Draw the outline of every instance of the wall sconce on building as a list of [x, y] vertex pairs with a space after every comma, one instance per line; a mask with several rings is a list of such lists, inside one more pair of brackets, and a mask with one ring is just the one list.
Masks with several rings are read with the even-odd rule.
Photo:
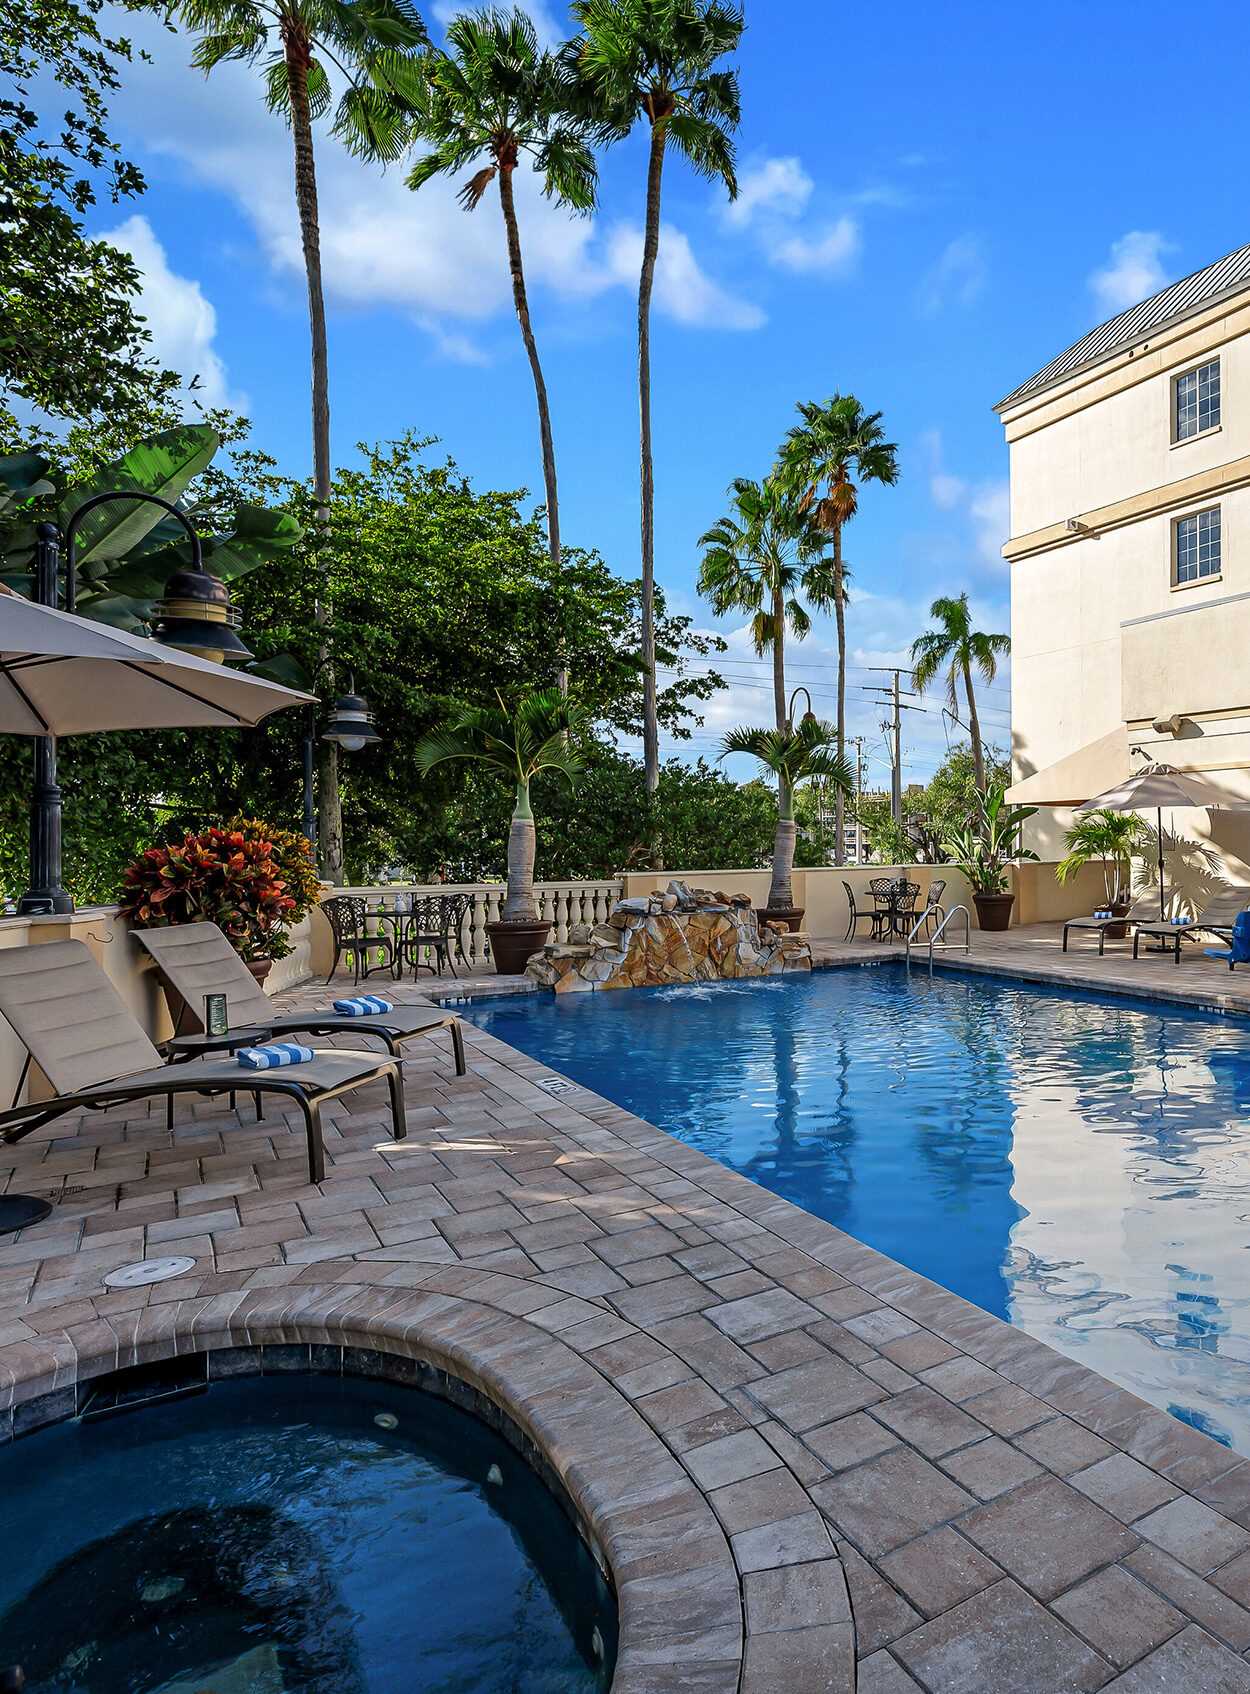
[[1168, 717], [1153, 720], [1152, 727], [1159, 735], [1168, 734], [1174, 737], [1179, 736], [1190, 720], [1182, 714], [1176, 713]]

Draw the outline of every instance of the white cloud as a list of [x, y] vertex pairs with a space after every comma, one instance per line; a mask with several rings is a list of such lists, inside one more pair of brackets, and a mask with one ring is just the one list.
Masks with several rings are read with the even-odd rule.
[[861, 236], [859, 226], [853, 218], [844, 215], [813, 240], [797, 234], [784, 240], [771, 251], [773, 261], [787, 269], [803, 273], [818, 272], [843, 273], [853, 264], [861, 249]]
[[[551, 9], [541, 0], [525, 0], [524, 9], [532, 21], [542, 46], [551, 48], [572, 32], [568, 26], [567, 11], [565, 15], [565, 27], [561, 27]], [[445, 28], [455, 16], [466, 11], [481, 10], [480, 5], [474, 3], [466, 4], [461, 0], [436, 0], [431, 9], [434, 20]]]
[[[655, 282], [656, 306], [687, 327], [751, 330], [761, 327], [767, 318], [757, 306], [730, 295], [701, 270], [685, 233], [668, 224], [662, 228]], [[614, 280], [636, 286], [643, 255], [643, 231], [635, 225], [619, 224], [608, 232], [607, 267]]]
[[1001, 547], [1010, 535], [1009, 487], [1005, 478], [976, 484], [968, 506], [981, 559], [1004, 568]]
[[953, 305], [967, 307], [976, 300], [984, 288], [987, 272], [984, 255], [979, 241], [974, 236], [964, 235], [950, 241], [922, 280], [919, 293], [919, 307], [924, 316], [933, 316]]
[[196, 280], [178, 275], [170, 268], [165, 250], [145, 217], [135, 214], [100, 238], [131, 256], [141, 275], [141, 290], [135, 303], [137, 314], [144, 319], [151, 334], [150, 350], [164, 367], [182, 374], [187, 392], [192, 392], [208, 407], [227, 406], [246, 411], [247, 397], [230, 391], [225, 365], [214, 345], [217, 331], [217, 314]]
[[[478, 363], [486, 356], [462, 327], [511, 312], [511, 294], [501, 217], [494, 195], [467, 213], [455, 201], [460, 181], [439, 177], [415, 193], [407, 188], [402, 166], [384, 172], [355, 159], [321, 130], [316, 140], [323, 272], [328, 299], [341, 306], [382, 306], [405, 311], [432, 337], [441, 356]], [[126, 32], [156, 63], [137, 63], [128, 74], [126, 103], [117, 105], [148, 148], [177, 160], [193, 177], [225, 194], [243, 210], [263, 255], [293, 309], [303, 311], [303, 261], [293, 189], [289, 131], [266, 111], [258, 78], [244, 66], [223, 63], [208, 79], [187, 66], [187, 37], [170, 35], [143, 15], [126, 19]], [[589, 299], [609, 289], [636, 290], [638, 266], [623, 265], [621, 233], [567, 213], [546, 199], [533, 172], [520, 170], [515, 185], [526, 271], [533, 296], [548, 292], [564, 300]], [[657, 277], [656, 310], [683, 323], [742, 329], [759, 327], [764, 313], [730, 294], [704, 274], [684, 233], [665, 228]]]
[[1151, 296], [1165, 285], [1167, 276], [1161, 261], [1163, 255], [1173, 250], [1173, 244], [1166, 241], [1161, 232], [1134, 230], [1112, 243], [1108, 264], [1090, 274], [1089, 284], [1104, 311], [1114, 314]]
[[815, 185], [796, 156], [765, 159], [744, 169], [739, 178], [739, 190], [736, 199], [723, 204], [721, 215], [726, 224], [743, 229], [764, 211], [784, 216], [797, 216], [804, 210]]

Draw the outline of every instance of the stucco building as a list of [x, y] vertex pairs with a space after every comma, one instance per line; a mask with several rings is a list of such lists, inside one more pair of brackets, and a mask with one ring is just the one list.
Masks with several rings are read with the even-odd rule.
[[[1079, 341], [1006, 397], [998, 406], [1009, 444], [1011, 537], [1003, 551], [1011, 566], [1014, 798], [1043, 805], [1030, 842], [1046, 861], [1059, 857], [1071, 806], [1114, 784], [1142, 761], [1130, 749], [1195, 772], [1250, 804], [1250, 250], [1248, 245], [1116, 316]], [[1176, 832], [1213, 841], [1232, 880], [1250, 882], [1250, 811], [1176, 814]]]

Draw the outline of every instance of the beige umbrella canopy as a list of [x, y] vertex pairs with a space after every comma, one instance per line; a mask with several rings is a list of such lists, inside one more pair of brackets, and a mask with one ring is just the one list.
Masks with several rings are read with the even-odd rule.
[[1151, 762], [1138, 769], [1121, 782], [1077, 807], [1082, 813], [1098, 810], [1121, 811], [1156, 809], [1157, 827], [1160, 917], [1166, 914], [1162, 825], [1163, 808], [1244, 809], [1246, 802], [1215, 787], [1196, 774], [1183, 772], [1168, 764]]
[[225, 728], [252, 727], [277, 710], [311, 702], [314, 697], [86, 619], [36, 604], [10, 593], [0, 593], [0, 733], [51, 736], [130, 729], [213, 727]]

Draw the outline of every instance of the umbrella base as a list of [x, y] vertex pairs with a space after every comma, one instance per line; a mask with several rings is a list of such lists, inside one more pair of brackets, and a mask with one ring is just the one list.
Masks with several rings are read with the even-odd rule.
[[53, 1207], [49, 1201], [32, 1196], [20, 1195], [0, 1196], [0, 1234], [14, 1233], [41, 1221], [52, 1213]]

